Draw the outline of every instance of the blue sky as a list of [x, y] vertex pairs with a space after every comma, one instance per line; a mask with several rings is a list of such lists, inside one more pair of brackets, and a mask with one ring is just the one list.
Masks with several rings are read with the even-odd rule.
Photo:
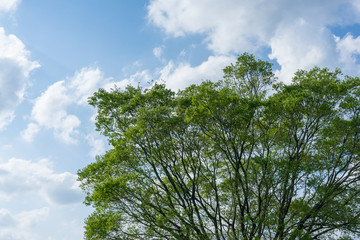
[[109, 89], [115, 85], [122, 88], [129, 84], [147, 86], [151, 80], [165, 82], [168, 87], [174, 90], [182, 89], [192, 83], [199, 83], [204, 79], [219, 80], [222, 76], [222, 68], [235, 61], [236, 56], [246, 51], [274, 63], [274, 70], [280, 80], [289, 83], [294, 72], [298, 69], [308, 69], [314, 66], [334, 68], [339, 66], [345, 74], [360, 76], [360, 0], [354, 0], [253, 0], [199, 0], [195, 1], [183, 0], [122, 1], [78, 0], [47, 1], [39, 0], [0, 0], [0, 239], [13, 240], [69, 240], [82, 239], [84, 218], [91, 212], [90, 208], [83, 205], [83, 195], [76, 180], [77, 170], [84, 167], [109, 148], [105, 140], [95, 131], [94, 124], [95, 110], [87, 105], [87, 98], [100, 87]]

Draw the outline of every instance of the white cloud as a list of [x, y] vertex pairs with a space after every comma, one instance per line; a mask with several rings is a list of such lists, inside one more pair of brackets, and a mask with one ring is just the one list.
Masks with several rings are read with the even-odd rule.
[[[19, 103], [22, 102], [27, 84], [27, 82], [30, 72], [40, 66], [37, 62], [29, 60], [29, 51], [25, 49], [25, 47], [21, 40], [14, 35], [6, 35], [4, 28], [0, 28], [0, 129], [2, 129], [12, 121], [15, 115], [14, 110]], [[2, 4], [6, 3], [0, 3], [0, 9]]]
[[9, 110], [5, 110], [1, 111], [0, 109], [0, 130], [4, 129], [6, 125], [7, 125], [12, 122], [15, 116], [14, 111], [15, 110], [10, 109]]
[[50, 210], [48, 207], [43, 207], [43, 208], [20, 212], [20, 213], [15, 215], [14, 217], [21, 227], [32, 227], [37, 224], [41, 221], [43, 221], [49, 216]]
[[[79, 183], [76, 175], [68, 172], [55, 172], [51, 162], [45, 159], [35, 162], [22, 159], [13, 158], [4, 162], [0, 162], [0, 200], [2, 203], [2, 208], [0, 208], [0, 239], [9, 240], [24, 240], [77, 239], [81, 239], [83, 234], [83, 227], [82, 220], [85, 216], [81, 207], [84, 195], [79, 187]], [[58, 222], [56, 226], [52, 226], [54, 222]], [[4, 208], [9, 205], [9, 209]]]
[[270, 59], [276, 59], [282, 69], [275, 71], [278, 78], [285, 82], [290, 82], [294, 72], [300, 69], [308, 69], [316, 65], [320, 67], [327, 67], [332, 68], [336, 67], [336, 63], [334, 60], [337, 54], [335, 41], [333, 36], [329, 30], [315, 25], [302, 19], [298, 19], [297, 21], [284, 24], [279, 27], [270, 41], [271, 53], [269, 56]]
[[52, 130], [55, 137], [66, 143], [73, 144], [77, 143], [80, 137], [84, 137], [91, 148], [89, 155], [94, 156], [104, 152], [104, 144], [103, 140], [97, 139], [91, 134], [79, 134], [78, 129], [81, 123], [80, 116], [70, 113], [70, 109], [88, 107], [87, 101], [92, 94], [100, 88], [104, 88], [108, 90], [115, 87], [124, 88], [128, 85], [136, 85], [152, 80], [151, 75], [148, 70], [143, 70], [135, 73], [119, 81], [115, 81], [111, 78], [105, 78], [103, 73], [98, 67], [84, 67], [79, 71], [75, 72], [73, 76], [65, 78], [66, 79], [54, 83], [47, 88], [39, 97], [34, 100], [34, 105], [31, 114], [31, 120], [26, 129], [21, 132], [21, 137], [26, 141], [31, 142], [39, 131], [43, 128]]
[[192, 84], [199, 84], [203, 80], [211, 80], [216, 81], [223, 78], [223, 74], [222, 69], [229, 64], [235, 60], [235, 57], [219, 56], [211, 56], [205, 61], [200, 65], [193, 67], [187, 63], [182, 63], [176, 66], [171, 60], [160, 72], [160, 80], [166, 82], [166, 86], [174, 90], [183, 89], [188, 86]]
[[87, 105], [88, 99], [99, 87], [103, 80], [104, 81], [109, 81], [105, 79], [104, 78], [103, 74], [99, 68], [84, 68], [77, 72], [76, 72], [74, 76], [71, 78], [66, 80], [70, 82], [69, 87], [73, 93], [73, 97], [77, 98], [77, 103], [81, 105]]
[[127, 78], [125, 78], [119, 81], [113, 81], [105, 83], [102, 87], [103, 88], [106, 90], [109, 90], [116, 87], [117, 88], [123, 89], [127, 86], [129, 85], [136, 86], [142, 83], [146, 83], [152, 80], [152, 77], [148, 70], [141, 70], [143, 71], [139, 71], [131, 75]]
[[[69, 114], [66, 112], [68, 106], [73, 103], [74, 99], [68, 94], [68, 90], [65, 85], [65, 81], [59, 81], [50, 86], [42, 95], [35, 100], [34, 106], [32, 110], [32, 119], [36, 121], [39, 126], [43, 126], [50, 129], [53, 129], [56, 136], [65, 142], [70, 143], [76, 143], [77, 141], [72, 137], [76, 133], [75, 129], [80, 125], [80, 121], [77, 116]], [[30, 127], [34, 125], [29, 125], [25, 132], [29, 133], [27, 138], [31, 140], [32, 136], [30, 133], [36, 133], [31, 131]]]
[[356, 38], [354, 38], [351, 34], [347, 34], [344, 38], [340, 39], [339, 37], [335, 37], [335, 39], [337, 46], [337, 50], [339, 51], [340, 55], [340, 61], [345, 64], [345, 69], [349, 71], [353, 69], [357, 70], [356, 71], [355, 74], [359, 74], [360, 72], [359, 61], [357, 61], [357, 57], [359, 60], [360, 50], [360, 35]]
[[[192, 1], [188, 0], [152, 0], [148, 6], [148, 18], [150, 22], [164, 30], [167, 35], [174, 37], [185, 36], [191, 34], [203, 34], [208, 47], [216, 56], [220, 54], [228, 54], [263, 51], [264, 48], [270, 49], [271, 53], [270, 57], [278, 61], [282, 69], [276, 73], [287, 82], [297, 68], [310, 68], [314, 65], [333, 67], [337, 66], [341, 67], [344, 63], [339, 61], [339, 54], [336, 50], [336, 43], [329, 27], [336, 25], [350, 25], [360, 23], [360, 5], [359, 0], [321, 0], [317, 1], [307, 0], [296, 0], [292, 1], [284, 0], [267, 1], [225, 0], [221, 1], [209, 0]], [[360, 67], [353, 65], [351, 71]]]
[[28, 142], [32, 142], [34, 137], [34, 135], [36, 135], [39, 131], [40, 129], [38, 125], [34, 123], [29, 123], [27, 127], [27, 129], [25, 129], [22, 133], [21, 131], [21, 136], [24, 140]]
[[12, 216], [11, 212], [6, 209], [0, 209], [0, 222], [1, 226], [5, 226], [4, 227], [8, 226], [12, 226], [16, 224], [16, 220], [15, 220], [14, 216]]
[[42, 127], [53, 130], [55, 136], [64, 142], [72, 144], [77, 143], [76, 135], [78, 134], [77, 128], [80, 126], [81, 122], [78, 116], [68, 113], [68, 109], [72, 106], [82, 106], [87, 105], [88, 97], [92, 95], [101, 85], [110, 80], [108, 79], [104, 79], [103, 74], [100, 69], [87, 67], [75, 72], [74, 76], [69, 77], [64, 80], [56, 82], [47, 88], [47, 90], [39, 97], [35, 101], [30, 118], [36, 123], [29, 123], [27, 129], [22, 132], [23, 139], [27, 141], [32, 141], [34, 136], [40, 129]]
[[52, 174], [49, 180], [52, 184], [47, 184], [44, 188], [42, 193], [47, 201], [53, 204], [61, 205], [65, 205], [75, 203], [79, 203], [84, 197], [80, 188], [80, 183], [75, 180], [77, 180], [77, 176], [69, 172], [65, 172], [60, 174]]
[[18, 5], [20, 4], [21, 0], [0, 0], [0, 11], [5, 11], [5, 12], [13, 10], [15, 10]]
[[153, 49], [153, 53], [156, 58], [161, 59], [163, 55], [164, 46], [158, 46], [160, 47], [156, 47]]
[[77, 176], [68, 172], [60, 173], [54, 173], [50, 162], [45, 159], [37, 162], [33, 162], [26, 160], [13, 158], [5, 162], [0, 164], [0, 196], [3, 200], [7, 200], [9, 201], [15, 197], [23, 196], [34, 194], [50, 204], [61, 205], [65, 205], [73, 203], [78, 203], [82, 201], [83, 195], [78, 182], [76, 181]]
[[88, 143], [91, 147], [89, 154], [91, 157], [95, 158], [95, 156], [102, 154], [105, 152], [105, 143], [104, 139], [98, 137], [97, 138], [95, 134], [88, 134], [86, 137], [86, 139]]
[[24, 240], [41, 239], [45, 239], [36, 235], [32, 232], [32, 228], [41, 222], [45, 222], [48, 217], [51, 210], [47, 207], [41, 208], [28, 211], [23, 211], [17, 214], [15, 214], [6, 209], [0, 209], [0, 222], [1, 226], [0, 233], [0, 238], [8, 240]]
[[154, 24], [164, 29], [166, 33], [175, 37], [195, 33], [204, 33], [208, 36], [209, 48], [218, 53], [227, 53], [231, 51], [242, 51], [251, 49], [255, 49], [260, 45], [266, 45], [278, 26], [289, 21], [291, 22], [300, 17], [313, 20], [317, 24], [323, 24], [334, 23], [338, 18], [332, 15], [337, 8], [341, 5], [341, 1], [336, 0], [306, 1], [290, 1], [284, 0], [268, 1], [222, 0], [224, 1], [206, 0], [193, 1], [185, 0], [180, 1], [174, 0], [153, 0], [148, 7], [148, 18]]

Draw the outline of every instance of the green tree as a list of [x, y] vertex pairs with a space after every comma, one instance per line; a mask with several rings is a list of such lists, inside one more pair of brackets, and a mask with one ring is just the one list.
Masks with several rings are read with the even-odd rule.
[[217, 239], [351, 239], [360, 233], [360, 135], [360, 78], [344, 76], [339, 72], [315, 67], [309, 71], [298, 71], [289, 85], [276, 83], [269, 63], [255, 59], [254, 55], [242, 54], [236, 63], [224, 69], [224, 80], [217, 82], [206, 81], [199, 85], [194, 85], [176, 93], [157, 83], [149, 89], [128, 86], [125, 90], [115, 89], [109, 92], [101, 89], [90, 99], [90, 104], [98, 109], [96, 127], [108, 139], [113, 148], [79, 172], [79, 179], [86, 194], [86, 204], [93, 206], [96, 211], [86, 219], [86, 239]]

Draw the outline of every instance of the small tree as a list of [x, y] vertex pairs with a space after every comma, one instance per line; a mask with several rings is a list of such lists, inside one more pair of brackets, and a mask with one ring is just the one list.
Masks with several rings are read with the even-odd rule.
[[114, 148], [79, 172], [79, 179], [86, 194], [86, 203], [94, 207], [96, 211], [86, 219], [86, 239], [285, 239], [348, 239], [360, 233], [360, 142], [360, 82], [359, 78], [343, 77], [340, 72], [317, 68], [307, 71], [298, 71], [290, 84], [273, 84], [275, 79], [269, 63], [255, 59], [253, 55], [242, 54], [236, 63], [224, 69], [225, 79], [216, 83], [207, 81], [199, 85], [193, 85], [176, 93], [156, 83], [150, 90], [128, 86], [125, 90], [115, 89], [109, 92], [101, 89], [90, 99], [90, 104], [98, 109], [96, 126]]

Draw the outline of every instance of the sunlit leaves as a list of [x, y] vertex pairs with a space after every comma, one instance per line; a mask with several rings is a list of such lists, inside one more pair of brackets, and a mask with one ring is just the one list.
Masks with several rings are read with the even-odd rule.
[[98, 109], [96, 128], [108, 137], [113, 149], [79, 172], [79, 178], [87, 195], [86, 203], [94, 207], [96, 212], [87, 219], [86, 239], [124, 239], [318, 239], [339, 238], [359, 233], [360, 215], [360, 194], [359, 79], [341, 75], [339, 70], [332, 71], [315, 67], [309, 71], [297, 71], [291, 85], [274, 84], [275, 80], [269, 63], [255, 59], [254, 55], [242, 54], [236, 63], [224, 69], [224, 80], [215, 83], [208, 80], [175, 93], [158, 83], [147, 89], [128, 87], [124, 90], [116, 89], [108, 92], [101, 89], [90, 99], [90, 104]]

